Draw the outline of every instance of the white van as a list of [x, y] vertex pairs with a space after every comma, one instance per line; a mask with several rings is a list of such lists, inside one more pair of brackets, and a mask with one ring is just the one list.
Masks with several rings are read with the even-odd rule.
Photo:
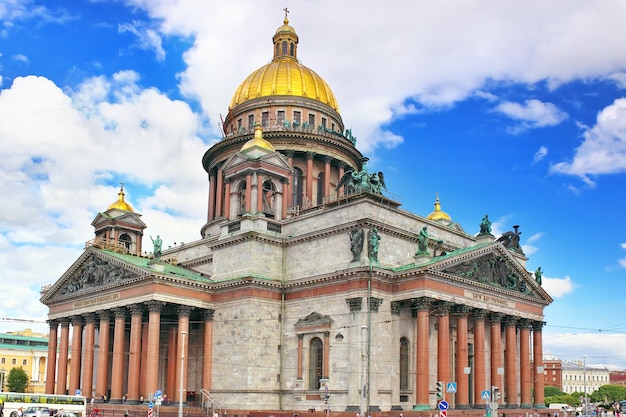
[[562, 411], [571, 412], [575, 410], [568, 404], [554, 403], [553, 404], [549, 404], [548, 408], [550, 409]]

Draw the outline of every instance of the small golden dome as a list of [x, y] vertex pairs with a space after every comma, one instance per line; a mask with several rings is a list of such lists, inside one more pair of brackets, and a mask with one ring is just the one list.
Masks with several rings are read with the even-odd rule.
[[319, 75], [309, 68], [301, 64], [297, 59], [297, 51], [298, 37], [293, 27], [288, 25], [289, 21], [286, 16], [283, 25], [279, 27], [273, 37], [274, 51], [272, 62], [254, 71], [242, 82], [233, 95], [230, 105], [230, 109], [256, 98], [275, 96], [287, 96], [304, 97], [319, 101], [329, 106], [339, 113], [339, 107], [331, 88]]
[[124, 211], [133, 212], [135, 212], [134, 211], [131, 205], [124, 201], [124, 198], [125, 194], [123, 190], [123, 183], [120, 188], [120, 192], [118, 194], [118, 200], [113, 203], [108, 207], [107, 211], [109, 210], [116, 209]]
[[440, 220], [442, 220], [451, 221], [451, 217], [448, 214], [441, 210], [441, 205], [439, 200], [438, 193], [436, 197], [436, 201], [434, 204], [434, 211], [427, 216], [427, 219], [435, 221]]
[[240, 151], [244, 152], [248, 149], [255, 147], [258, 147], [267, 150], [271, 152], [276, 152], [273, 146], [270, 142], [263, 138], [262, 133], [262, 129], [260, 125], [256, 123], [255, 128], [254, 137], [248, 141], [241, 147]]

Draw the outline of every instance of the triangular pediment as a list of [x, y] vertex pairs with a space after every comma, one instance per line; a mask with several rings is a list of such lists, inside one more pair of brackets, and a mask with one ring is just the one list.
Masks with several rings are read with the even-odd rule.
[[60, 279], [47, 290], [40, 301], [45, 304], [52, 302], [69, 299], [81, 295], [97, 291], [105, 287], [122, 284], [127, 281], [133, 280], [142, 276], [147, 275], [148, 272], [131, 264], [127, 264], [120, 260], [106, 255], [105, 253], [94, 248], [90, 247], [82, 254], [66, 272], [62, 275]]
[[98, 213], [92, 222], [92, 226], [96, 226], [102, 223], [113, 222], [117, 223], [122, 222], [128, 225], [133, 225], [141, 228], [145, 228], [145, 223], [139, 218], [140, 216], [139, 214], [115, 209], [108, 211], [104, 213]]
[[532, 273], [526, 270], [506, 248], [501, 243], [495, 242], [488, 245], [465, 249], [461, 251], [448, 253], [444, 259], [434, 262], [433, 269], [442, 273], [474, 282], [479, 285], [501, 289], [538, 299], [550, 303], [552, 299], [535, 279]]
[[271, 171], [283, 171], [290, 172], [291, 168], [285, 156], [277, 152], [269, 153], [258, 158], [252, 159], [245, 153], [238, 152], [227, 159], [222, 168], [223, 172], [232, 171], [241, 166], [250, 166], [252, 162], [255, 168], [270, 168]]

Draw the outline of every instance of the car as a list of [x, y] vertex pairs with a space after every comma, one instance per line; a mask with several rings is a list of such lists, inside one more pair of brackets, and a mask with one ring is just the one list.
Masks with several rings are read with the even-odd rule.
[[37, 415], [37, 411], [39, 410], [41, 411], [40, 416], [45, 417], [50, 415], [50, 409], [46, 407], [30, 407], [25, 410], [24, 409], [23, 417], [36, 417]]

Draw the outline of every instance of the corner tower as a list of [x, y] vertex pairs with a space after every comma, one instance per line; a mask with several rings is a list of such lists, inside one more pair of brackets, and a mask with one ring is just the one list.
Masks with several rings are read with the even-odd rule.
[[229, 219], [229, 214], [224, 210], [237, 204], [236, 197], [247, 187], [254, 187], [254, 184], [231, 184], [225, 177], [222, 168], [226, 160], [241, 149], [243, 145], [254, 137], [255, 125], [259, 125], [263, 132], [263, 138], [271, 144], [274, 150], [285, 157], [291, 170], [284, 187], [277, 184], [275, 188], [284, 190], [280, 198], [286, 206], [286, 218], [311, 208], [335, 200], [337, 196], [335, 188], [346, 170], [360, 170], [362, 155], [355, 147], [356, 139], [349, 130], [345, 130], [338, 103], [329, 85], [316, 72], [300, 63], [297, 57], [299, 38], [295, 30], [289, 23], [286, 11], [283, 23], [272, 36], [273, 60], [247, 76], [235, 91], [222, 126], [224, 138], [208, 150], [203, 157], [203, 167], [208, 174], [210, 182], [207, 221], [201, 232], [205, 236], [210, 225]]

